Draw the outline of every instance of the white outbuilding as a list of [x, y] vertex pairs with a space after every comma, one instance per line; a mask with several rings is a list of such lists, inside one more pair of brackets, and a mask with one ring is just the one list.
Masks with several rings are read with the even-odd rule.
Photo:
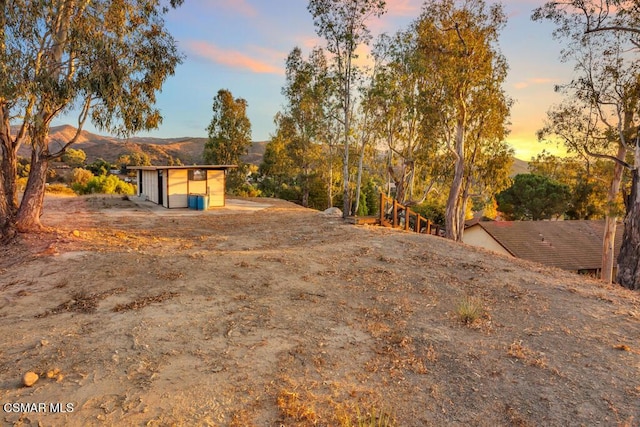
[[191, 165], [189, 166], [128, 166], [128, 169], [137, 171], [137, 195], [167, 208], [192, 208], [205, 209], [212, 207], [220, 207], [225, 206], [225, 185], [226, 171], [237, 166], [233, 165]]

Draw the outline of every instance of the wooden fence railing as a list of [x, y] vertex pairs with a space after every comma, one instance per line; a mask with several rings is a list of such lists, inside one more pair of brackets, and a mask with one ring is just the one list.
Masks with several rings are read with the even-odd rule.
[[380, 192], [380, 211], [378, 220], [380, 225], [395, 228], [400, 228], [407, 231], [411, 230], [420, 233], [439, 235], [440, 227], [434, 224], [428, 219], [413, 211], [409, 208], [399, 203], [394, 199], [388, 197], [384, 194]]

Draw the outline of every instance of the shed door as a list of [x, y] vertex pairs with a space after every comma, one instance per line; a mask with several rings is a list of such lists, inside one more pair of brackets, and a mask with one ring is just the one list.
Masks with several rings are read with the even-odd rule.
[[163, 205], [163, 170], [158, 170], [158, 203], [159, 205]]

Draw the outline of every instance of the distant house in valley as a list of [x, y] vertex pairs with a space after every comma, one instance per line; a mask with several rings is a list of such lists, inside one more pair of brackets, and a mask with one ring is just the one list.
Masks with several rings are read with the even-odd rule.
[[[471, 223], [465, 230], [462, 241], [471, 245], [485, 248], [502, 254], [532, 261], [582, 274], [599, 275], [601, 270], [602, 242], [604, 230], [604, 221], [578, 220], [569, 221], [483, 221]], [[615, 243], [615, 257], [619, 254], [623, 231], [623, 227], [620, 223], [617, 228]]]
[[225, 206], [225, 182], [226, 170], [237, 167], [233, 165], [194, 165], [190, 166], [129, 166], [128, 169], [137, 171], [137, 195], [167, 208], [185, 208], [190, 207], [190, 196], [207, 196], [207, 202], [205, 208]]

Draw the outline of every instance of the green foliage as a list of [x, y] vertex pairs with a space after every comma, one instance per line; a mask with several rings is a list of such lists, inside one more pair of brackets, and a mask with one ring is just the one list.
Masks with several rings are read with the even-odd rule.
[[236, 196], [243, 197], [259, 197], [262, 195], [261, 190], [257, 188], [253, 185], [245, 182], [234, 189], [232, 194]]
[[231, 91], [220, 89], [213, 101], [213, 117], [207, 129], [209, 138], [205, 144], [203, 156], [207, 164], [233, 165], [240, 163], [240, 156], [246, 154], [251, 144], [251, 124], [246, 115], [247, 101], [241, 98], [234, 99]]
[[231, 169], [228, 173], [226, 181], [226, 189], [231, 193], [240, 188], [246, 183], [247, 171], [239, 158], [248, 152], [248, 149], [251, 145], [251, 124], [246, 114], [247, 101], [241, 98], [234, 99], [232, 93], [225, 89], [220, 89], [213, 101], [213, 117], [207, 129], [208, 133], [208, 140], [205, 144], [203, 155], [205, 163], [223, 165], [238, 165], [238, 169]]
[[182, 160], [181, 162], [180, 158], [174, 158], [173, 156], [169, 156], [167, 161], [167, 165], [172, 166], [179, 166], [183, 165]]
[[322, 178], [319, 174], [313, 174], [309, 176], [308, 181], [306, 185], [309, 191], [307, 207], [319, 210], [323, 210], [327, 208], [327, 188], [325, 183]]
[[364, 90], [363, 101], [364, 113], [371, 117], [369, 128], [375, 138], [385, 142], [394, 155], [388, 161], [388, 170], [395, 184], [395, 198], [401, 203], [406, 203], [420, 197], [438, 173], [436, 169], [441, 162], [434, 161], [440, 154], [437, 147], [438, 141], [434, 126], [422, 126], [429, 121], [434, 122], [429, 105], [431, 91], [424, 90], [433, 79], [426, 71], [425, 61], [419, 48], [417, 35], [413, 28], [396, 33], [393, 37], [382, 35], [374, 47], [374, 54], [379, 64], [369, 87]]
[[330, 89], [326, 59], [323, 50], [316, 47], [307, 59], [303, 59], [300, 48], [294, 48], [287, 58], [286, 69], [286, 83], [282, 90], [287, 102], [283, 112], [277, 114], [274, 121], [277, 127], [276, 134], [267, 145], [263, 161], [259, 169], [259, 186], [266, 194], [287, 199], [308, 207], [323, 209], [327, 206], [327, 182], [322, 179], [327, 166], [323, 144], [326, 133], [326, 111]]
[[458, 304], [456, 308], [456, 312], [460, 321], [468, 325], [472, 324], [482, 317], [484, 314], [484, 308], [481, 300], [477, 298], [467, 296], [461, 300]]
[[[278, 128], [277, 133], [266, 146], [264, 155], [258, 171], [259, 178], [258, 183], [260, 189], [265, 196], [270, 197], [278, 197], [287, 200], [292, 200], [297, 199], [297, 196], [292, 199], [289, 190], [289, 186], [293, 179], [293, 164], [286, 151], [286, 147], [288, 140], [284, 134], [282, 129]], [[288, 197], [283, 197], [282, 193], [288, 193]]]
[[123, 181], [114, 175], [102, 176], [95, 176], [91, 178], [84, 184], [78, 182], [71, 185], [75, 192], [79, 194], [92, 194], [96, 193], [103, 194], [118, 194], [131, 195], [135, 194], [135, 187], [131, 184]]
[[425, 218], [429, 219], [435, 224], [444, 225], [445, 221], [445, 207], [442, 202], [432, 201], [426, 201], [418, 205], [411, 207], [413, 211], [418, 213]]
[[353, 63], [353, 59], [357, 58], [355, 52], [360, 44], [368, 44], [371, 37], [366, 22], [369, 18], [382, 16], [385, 12], [386, 2], [382, 0], [310, 0], [307, 7], [313, 18], [316, 33], [327, 41], [327, 50], [333, 54], [336, 71], [335, 76], [336, 85], [339, 89], [337, 103], [341, 111], [341, 128], [343, 132], [341, 136], [343, 147], [343, 170], [342, 174], [343, 186], [343, 214], [348, 215], [351, 209], [350, 196], [350, 175], [349, 171], [350, 143], [353, 129], [351, 124], [352, 104], [352, 87], [358, 69]]
[[561, 216], [568, 210], [571, 198], [570, 190], [568, 186], [552, 180], [544, 176], [531, 174], [520, 174], [515, 177], [513, 185], [496, 196], [499, 211], [503, 213], [508, 220], [537, 220], [548, 219]]
[[[5, 164], [14, 162], [19, 144], [25, 143], [27, 136], [33, 151], [31, 173], [20, 206], [16, 206], [14, 181], [4, 178], [4, 189], [0, 203], [0, 233], [5, 233], [16, 227], [26, 230], [39, 229], [47, 162], [62, 156], [64, 150], [53, 152], [48, 137], [50, 125], [61, 114], [77, 111], [78, 135], [88, 119], [100, 130], [123, 136], [139, 131], [157, 128], [161, 121], [160, 111], [154, 107], [157, 93], [182, 59], [177, 50], [177, 44], [167, 29], [163, 18], [170, 8], [180, 4], [182, 0], [171, 0], [168, 4], [159, 0], [151, 0], [40, 2], [10, 0], [3, 3], [1, 21], [0, 102], [5, 117], [10, 118], [12, 127], [1, 125], [0, 160]], [[28, 132], [12, 133], [13, 125]]]
[[101, 158], [97, 158], [93, 163], [86, 165], [86, 169], [90, 171], [97, 176], [102, 176], [107, 175], [112, 168], [112, 165], [108, 162]]
[[61, 159], [62, 161], [71, 167], [82, 167], [86, 159], [86, 154], [83, 150], [79, 149], [68, 148], [62, 156]]
[[52, 184], [47, 186], [46, 185], [45, 191], [46, 193], [62, 195], [76, 195], [75, 191], [71, 188], [63, 184]]
[[17, 162], [17, 176], [21, 178], [26, 178], [28, 177], [31, 165], [30, 164], [30, 160], [26, 158], [19, 156]]
[[20, 192], [24, 191], [25, 190], [28, 178], [26, 177], [19, 177], [16, 181], [16, 190]]
[[544, 176], [569, 186], [571, 193], [571, 199], [566, 213], [567, 219], [593, 219], [604, 218], [607, 213], [622, 214], [624, 210], [621, 197], [618, 196], [616, 201], [610, 207], [607, 203], [609, 188], [606, 183], [611, 181], [613, 174], [613, 163], [602, 159], [598, 159], [594, 161], [589, 161], [576, 157], [556, 157], [545, 151], [533, 158], [529, 164], [529, 169], [532, 173]]
[[362, 216], [371, 216], [379, 213], [380, 193], [379, 184], [374, 179], [370, 178], [363, 185], [360, 197], [360, 202], [358, 206], [358, 210], [357, 215]]
[[72, 185], [76, 184], [80, 184], [81, 186], [85, 186], [91, 178], [95, 177], [92, 172], [86, 169], [80, 168], [76, 168], [72, 171], [71, 178], [71, 183]]
[[418, 48], [422, 55], [424, 71], [429, 77], [426, 87], [421, 88], [426, 94], [424, 107], [429, 114], [429, 120], [424, 124], [435, 128], [435, 134], [454, 155], [453, 166], [446, 212], [446, 237], [461, 241], [464, 226], [463, 222], [471, 194], [505, 183], [507, 177], [505, 163], [509, 156], [509, 150], [504, 142], [507, 132], [507, 125], [511, 101], [506, 95], [502, 87], [506, 79], [508, 67], [505, 57], [501, 54], [498, 44], [500, 31], [505, 27], [506, 19], [502, 5], [498, 3], [489, 6], [482, 0], [439, 0], [426, 3], [421, 16], [416, 25]]
[[340, 427], [393, 427], [397, 425], [396, 419], [392, 412], [382, 408], [371, 407], [368, 411], [362, 411], [358, 405], [356, 411], [355, 418], [353, 419], [345, 414], [340, 420]]
[[120, 170], [122, 174], [128, 173], [127, 166], [147, 166], [151, 165], [151, 160], [150, 156], [146, 153], [142, 151], [138, 152], [131, 152], [120, 155], [116, 161], [116, 164], [120, 166]]

